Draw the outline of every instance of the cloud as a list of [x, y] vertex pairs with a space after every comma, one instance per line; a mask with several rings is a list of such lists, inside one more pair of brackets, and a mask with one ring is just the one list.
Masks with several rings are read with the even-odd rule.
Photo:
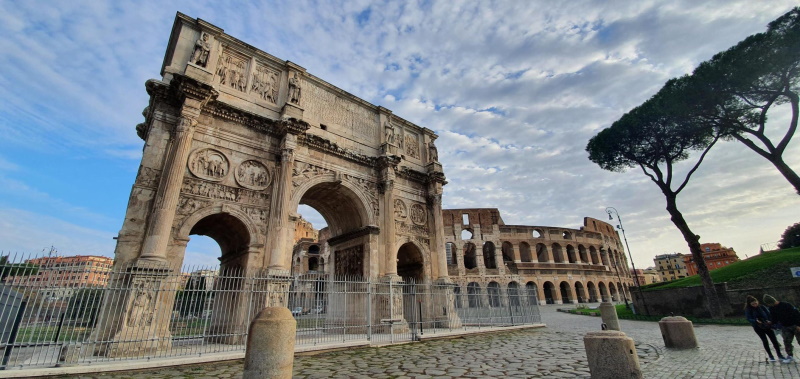
[[[129, 193], [142, 145], [134, 130], [148, 99], [142, 83], [157, 77], [176, 10], [211, 22], [242, 41], [306, 68], [310, 73], [439, 134], [437, 144], [448, 181], [443, 199], [445, 207], [499, 207], [507, 224], [579, 227], [584, 215], [603, 219], [605, 206], [615, 206], [622, 215], [637, 265], [646, 266], [654, 254], [687, 250], [684, 241], [671, 224], [659, 189], [637, 170], [621, 173], [604, 172], [588, 160], [584, 148], [589, 138], [656, 92], [667, 79], [691, 71], [697, 64], [751, 34], [764, 30], [766, 24], [796, 4], [790, 1], [755, 2], [743, 1], [683, 2], [480, 2], [314, 1], [225, 3], [200, 1], [116, 3], [87, 1], [59, 2], [0, 2], [0, 51], [0, 130], [4, 152], [0, 160], [0, 175], [17, 204], [0, 204], [11, 209], [25, 208], [31, 220], [44, 212], [33, 208], [48, 204], [59, 210], [56, 221], [73, 225], [96, 214], [119, 214], [119, 225], [126, 197], [98, 198], [88, 207], [72, 193]], [[714, 150], [678, 201], [689, 222], [703, 238], [752, 253], [764, 242], [773, 242], [788, 224], [796, 222], [797, 197], [769, 163], [735, 143], [727, 141]], [[86, 164], [91, 173], [61, 184], [68, 189], [44, 185], [30, 158], [44, 154], [87, 157], [85, 162], [115, 162], [104, 166]], [[46, 164], [77, 174], [75, 159], [53, 159]], [[800, 167], [797, 142], [785, 154], [791, 166]], [[777, 124], [787, 119], [785, 113], [777, 112], [770, 118]], [[118, 165], [123, 165], [130, 180], [122, 184]], [[319, 215], [305, 217], [317, 225], [325, 222]], [[186, 251], [211, 256], [215, 253], [199, 248]]]

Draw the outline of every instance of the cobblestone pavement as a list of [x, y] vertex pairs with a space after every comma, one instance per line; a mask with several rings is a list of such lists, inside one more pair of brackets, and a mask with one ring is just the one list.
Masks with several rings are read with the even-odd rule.
[[[363, 348], [323, 354], [298, 356], [295, 360], [294, 377], [307, 379], [320, 378], [495, 378], [570, 377], [589, 378], [589, 373], [582, 339], [586, 332], [599, 330], [600, 318], [559, 313], [554, 306], [542, 306], [542, 318], [548, 327], [376, 348]], [[765, 363], [766, 355], [758, 338], [750, 327], [695, 325], [695, 331], [700, 345], [698, 349], [679, 351], [665, 349], [657, 323], [621, 320], [621, 330], [636, 341], [642, 369], [646, 378], [800, 378], [800, 364]], [[241, 378], [243, 365], [242, 361], [229, 362], [141, 371], [86, 375], [81, 378], [121, 378], [144, 379], [191, 378]]]

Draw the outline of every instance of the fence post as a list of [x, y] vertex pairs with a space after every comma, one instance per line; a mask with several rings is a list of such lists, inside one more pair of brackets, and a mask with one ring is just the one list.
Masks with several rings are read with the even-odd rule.
[[23, 315], [25, 311], [27, 305], [27, 301], [21, 301], [19, 309], [7, 343], [3, 358], [2, 365], [3, 370], [7, 369], [8, 362], [12, 352], [13, 346], [16, 342], [16, 338], [19, 330], [19, 325], [21, 324]]
[[370, 341], [372, 340], [372, 329], [373, 325], [372, 320], [372, 283], [369, 280], [365, 281], [367, 288], [367, 325], [368, 323], [367, 330], [367, 340]]

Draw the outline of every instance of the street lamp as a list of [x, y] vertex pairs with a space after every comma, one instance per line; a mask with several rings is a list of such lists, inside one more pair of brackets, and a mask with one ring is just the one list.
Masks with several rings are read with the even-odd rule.
[[[618, 280], [621, 285], [621, 277], [619, 273], [618, 265], [615, 260], [611, 260], [612, 265], [615, 269], [618, 279]], [[630, 306], [625, 291], [620, 289], [626, 306], [626, 309], [630, 309]], [[601, 255], [606, 254], [606, 249], [603, 247], [601, 247], [600, 250]]]
[[605, 212], [609, 215], [609, 220], [614, 220], [612, 213], [614, 214], [619, 222], [617, 226], [622, 232], [625, 243], [630, 259], [631, 264], [633, 268], [634, 280], [640, 294], [646, 315], [650, 315], [647, 306], [646, 301], [643, 295], [636, 270], [631, 251], [628, 244], [621, 218], [618, 212], [615, 208], [611, 207], [607, 207]]

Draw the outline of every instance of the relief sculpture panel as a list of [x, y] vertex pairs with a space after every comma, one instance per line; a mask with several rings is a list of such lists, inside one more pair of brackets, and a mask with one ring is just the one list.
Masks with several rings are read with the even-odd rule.
[[189, 166], [190, 172], [199, 178], [214, 181], [220, 181], [227, 175], [230, 165], [229, 161], [225, 154], [217, 150], [209, 148], [202, 148], [192, 152], [189, 158]]
[[317, 166], [307, 163], [296, 161], [294, 163], [292, 178], [293, 187], [297, 187], [307, 180], [318, 175], [323, 175], [334, 171], [328, 169]]
[[405, 138], [405, 149], [406, 155], [413, 158], [420, 159], [420, 153], [418, 139], [416, 134], [410, 133], [406, 133]]
[[261, 162], [254, 160], [248, 160], [243, 162], [237, 167], [235, 177], [236, 182], [243, 187], [255, 190], [262, 190], [267, 188], [270, 183], [270, 175], [266, 166]]
[[427, 223], [427, 213], [425, 207], [418, 203], [416, 203], [411, 206], [410, 217], [413, 223], [419, 225], [423, 225]]
[[239, 91], [246, 92], [247, 77], [246, 77], [248, 62], [247, 58], [226, 48], [219, 57], [217, 67], [217, 79], [220, 84]]
[[262, 99], [274, 104], [277, 102], [279, 80], [280, 76], [280, 73], [263, 65], [257, 65], [252, 76], [252, 80], [251, 91], [256, 94]]
[[239, 202], [256, 205], [263, 205], [269, 202], [269, 195], [263, 192], [231, 187], [216, 183], [189, 178], [185, 178], [181, 190], [184, 193], [201, 196], [209, 198], [235, 202]]
[[406, 206], [404, 202], [400, 199], [395, 199], [394, 202], [394, 209], [395, 219], [400, 220], [405, 220], [408, 216], [408, 211]]

